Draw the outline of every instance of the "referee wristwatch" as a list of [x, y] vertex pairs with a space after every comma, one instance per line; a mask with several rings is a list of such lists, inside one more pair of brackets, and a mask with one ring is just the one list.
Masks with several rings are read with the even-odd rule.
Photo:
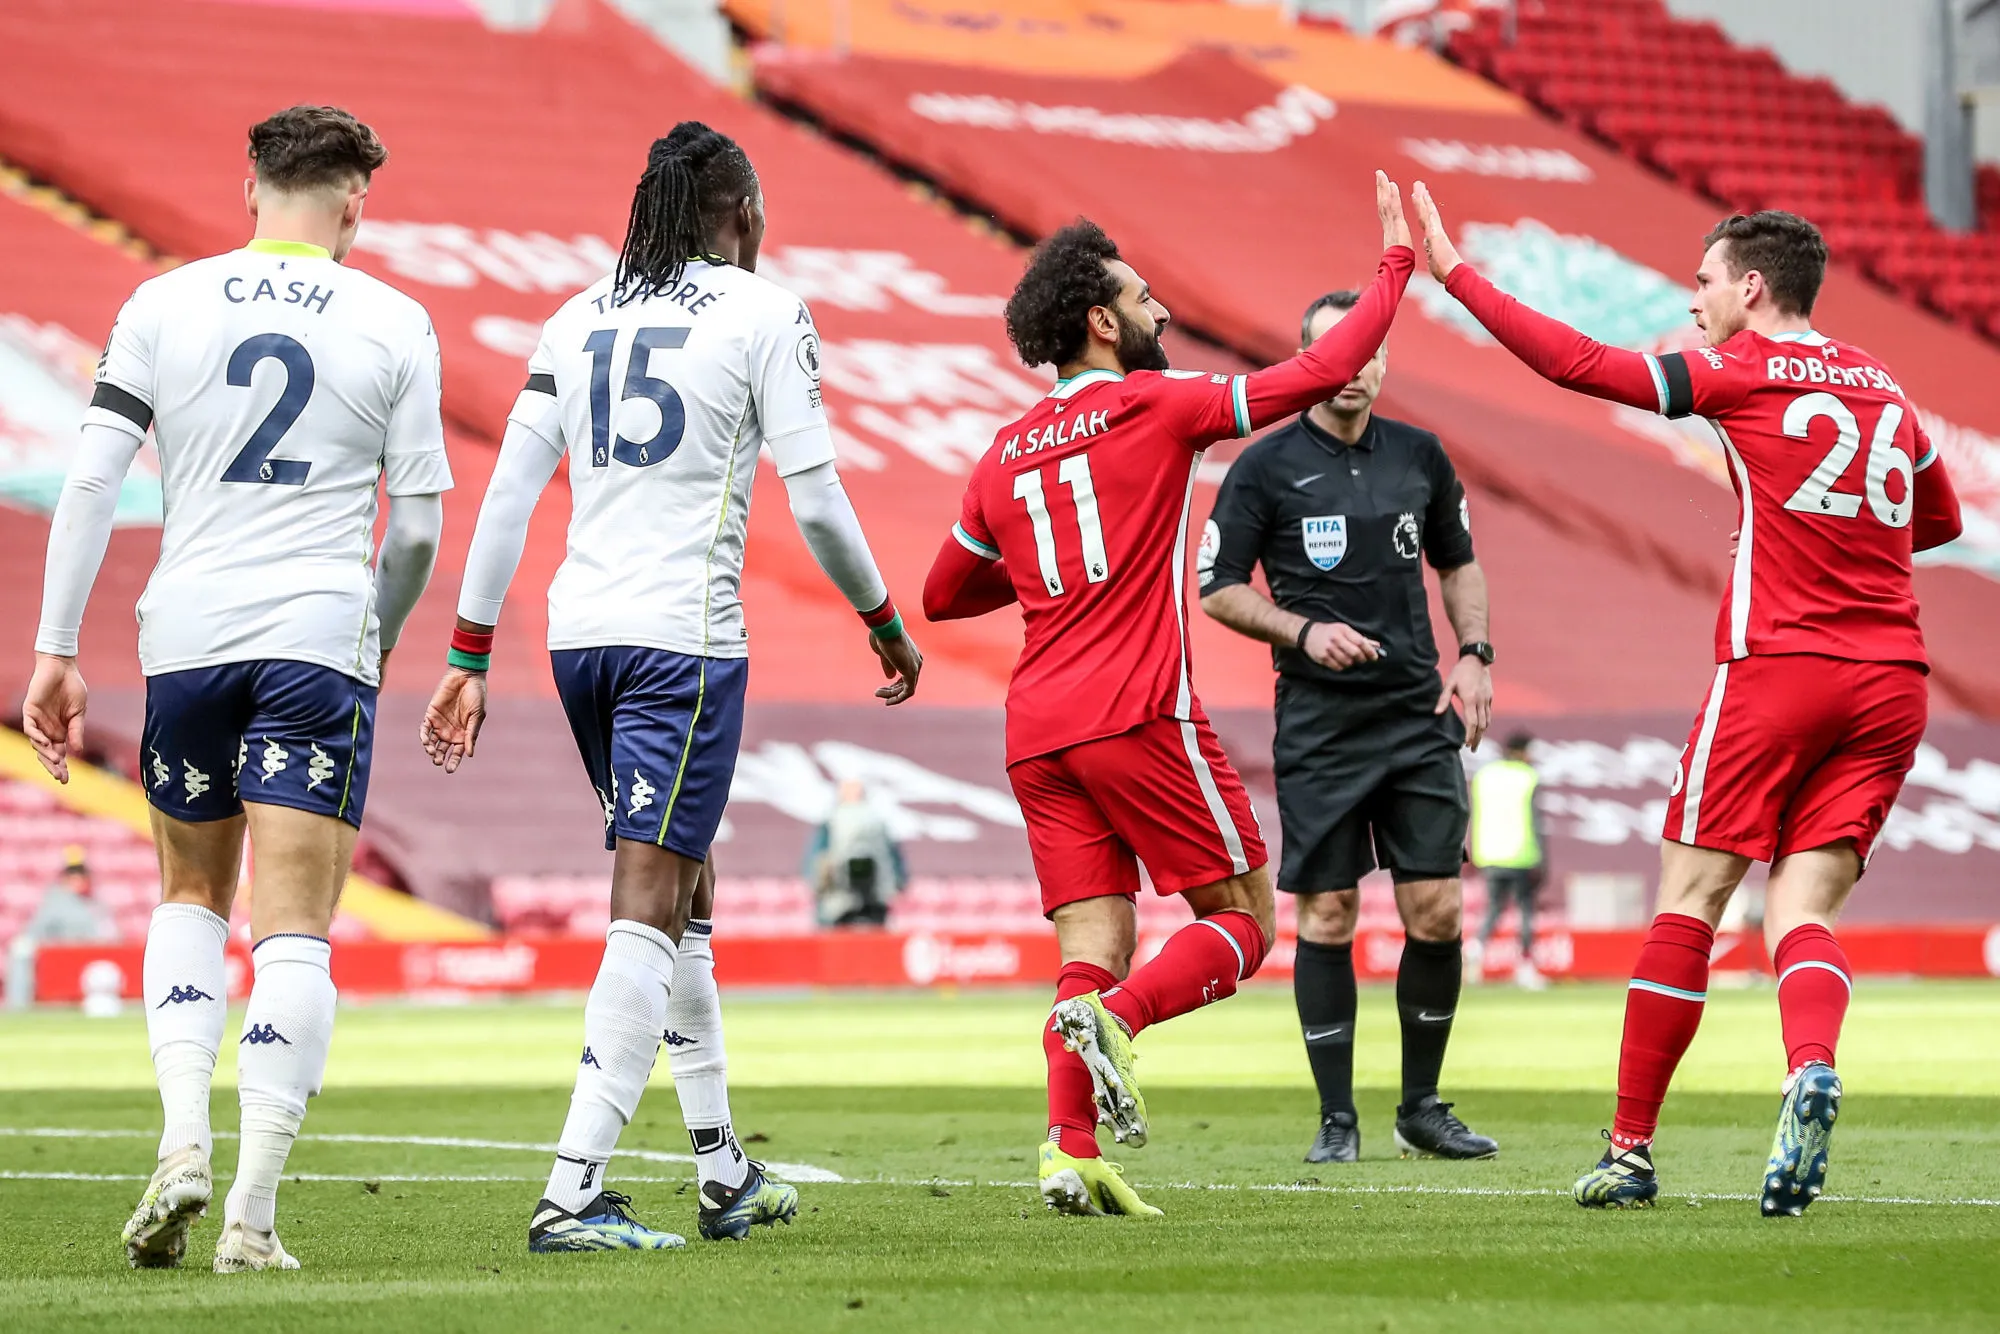
[[1478, 658], [1482, 664], [1490, 666], [1494, 663], [1496, 655], [1493, 646], [1485, 641], [1472, 641], [1460, 645], [1459, 652], [1460, 657], [1471, 656]]

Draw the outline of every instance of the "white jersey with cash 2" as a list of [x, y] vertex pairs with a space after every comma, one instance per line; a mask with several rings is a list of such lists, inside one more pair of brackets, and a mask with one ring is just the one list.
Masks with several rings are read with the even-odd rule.
[[781, 476], [834, 460], [834, 447], [821, 401], [819, 344], [808, 310], [796, 296], [743, 268], [696, 259], [675, 284], [618, 303], [610, 276], [569, 300], [547, 323], [510, 419], [568, 453], [572, 504], [566, 556], [548, 591], [549, 648], [636, 646], [716, 658], [748, 656], [740, 587], [750, 496], [760, 450], [768, 444]]
[[452, 486], [441, 424], [438, 344], [423, 306], [367, 273], [343, 266], [318, 247], [259, 241], [246, 248], [188, 264], [142, 283], [119, 315], [99, 367], [98, 385], [87, 420], [143, 435], [150, 423], [159, 456], [164, 507], [161, 555], [139, 603], [141, 665], [146, 675], [273, 658], [322, 664], [372, 685], [380, 682], [372, 561], [379, 480], [392, 496], [437, 494]]

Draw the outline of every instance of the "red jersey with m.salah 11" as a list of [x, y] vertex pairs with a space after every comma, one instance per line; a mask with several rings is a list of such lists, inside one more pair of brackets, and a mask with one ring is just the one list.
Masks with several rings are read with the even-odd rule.
[[1739, 536], [1714, 637], [1717, 663], [1760, 654], [1814, 654], [1851, 661], [1928, 664], [1913, 585], [1913, 550], [1928, 549], [1927, 530], [1958, 527], [1958, 503], [1913, 405], [1883, 365], [1862, 349], [1812, 331], [1769, 336], [1746, 329], [1716, 346], [1657, 356], [1604, 347], [1526, 308], [1461, 263], [1448, 277], [1447, 288], [1533, 369], [1560, 383], [1671, 417], [1702, 416], [1718, 430], [1740, 505]]
[[1009, 688], [1006, 725], [1008, 765], [1134, 728], [1154, 718], [1202, 719], [1193, 684], [1187, 620], [1189, 509], [1196, 467], [1209, 444], [1250, 433], [1329, 395], [1359, 370], [1385, 336], [1415, 259], [1412, 250], [1398, 246], [1385, 252], [1375, 281], [1351, 313], [1295, 359], [1253, 374], [1090, 370], [1065, 381], [1005, 429], [974, 468], [954, 536], [974, 556], [1004, 561], [1025, 617], [1025, 642]]

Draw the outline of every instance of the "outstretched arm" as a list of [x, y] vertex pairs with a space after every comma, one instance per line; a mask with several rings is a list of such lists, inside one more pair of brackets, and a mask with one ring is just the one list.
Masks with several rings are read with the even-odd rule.
[[1378, 216], [1383, 232], [1383, 253], [1373, 282], [1350, 313], [1291, 360], [1242, 377], [1239, 434], [1244, 435], [1303, 411], [1346, 385], [1374, 355], [1386, 336], [1416, 263], [1398, 186], [1379, 170], [1375, 173]]
[[1649, 411], [1666, 413], [1673, 404], [1658, 361], [1641, 353], [1607, 346], [1554, 319], [1533, 310], [1490, 284], [1458, 256], [1425, 184], [1418, 181], [1413, 190], [1431, 273], [1501, 344], [1541, 376], [1567, 388]]
[[1246, 434], [1294, 415], [1336, 394], [1367, 364], [1384, 341], [1414, 267], [1414, 252], [1405, 244], [1384, 250], [1375, 278], [1353, 310], [1306, 349], [1288, 361], [1242, 377]]

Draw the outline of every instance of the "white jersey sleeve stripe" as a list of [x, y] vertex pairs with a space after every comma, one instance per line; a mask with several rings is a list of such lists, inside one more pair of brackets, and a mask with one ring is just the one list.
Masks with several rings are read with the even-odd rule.
[[1664, 415], [1668, 413], [1671, 405], [1668, 385], [1662, 368], [1657, 358], [1650, 354], [1642, 354], [1654, 382], [1660, 403], [1659, 412]]

